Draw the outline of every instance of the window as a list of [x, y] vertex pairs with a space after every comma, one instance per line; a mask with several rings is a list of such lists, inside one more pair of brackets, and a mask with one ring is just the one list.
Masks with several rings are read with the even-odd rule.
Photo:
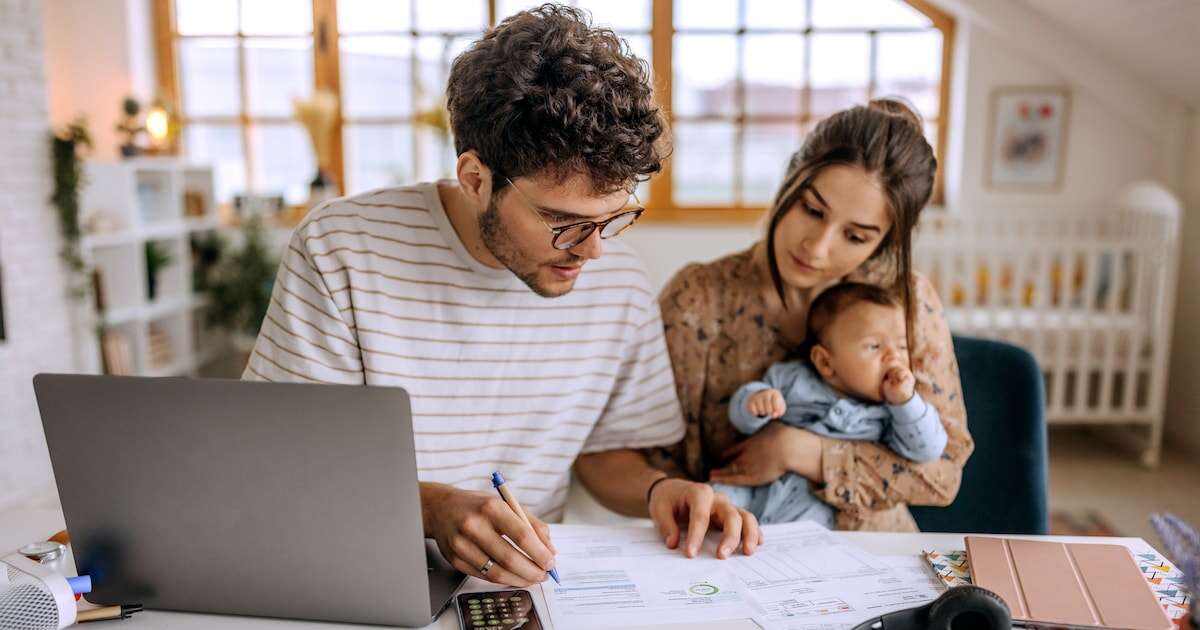
[[[310, 97], [317, 88], [330, 89], [340, 96], [341, 112], [330, 168], [347, 193], [451, 175], [455, 157], [443, 114], [444, 88], [451, 60], [492, 24], [539, 2], [526, 0], [155, 0], [161, 90], [181, 114], [185, 156], [215, 165], [221, 200], [243, 191], [284, 195], [290, 203], [303, 203], [316, 166], [304, 129], [292, 120], [292, 99]], [[675, 151], [665, 171], [640, 192], [655, 219], [757, 218], [773, 196], [788, 157], [822, 116], [875, 96], [900, 94], [914, 103], [926, 121], [926, 133], [942, 161], [953, 21], [919, 0], [570, 0], [628, 40], [633, 51], [650, 62], [659, 101], [669, 107]], [[940, 177], [934, 200], [941, 198]]]

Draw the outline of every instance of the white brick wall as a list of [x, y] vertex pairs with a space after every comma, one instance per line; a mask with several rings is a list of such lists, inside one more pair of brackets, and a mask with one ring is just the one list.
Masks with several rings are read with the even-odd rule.
[[60, 241], [56, 212], [48, 201], [52, 182], [43, 52], [43, 27], [40, 0], [0, 0], [0, 85], [0, 280], [3, 284], [7, 340], [0, 343], [0, 514], [16, 503], [53, 497], [53, 478], [31, 384], [33, 374], [45, 371], [74, 371], [75, 353], [64, 274], [57, 255]]

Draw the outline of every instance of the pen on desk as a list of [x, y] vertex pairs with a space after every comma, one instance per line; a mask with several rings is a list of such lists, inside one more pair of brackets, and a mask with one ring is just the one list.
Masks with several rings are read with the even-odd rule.
[[111, 606], [86, 610], [82, 610], [77, 613], [76, 620], [78, 623], [128, 618], [134, 614], [143, 610], [143, 606], [139, 604], [129, 605]]
[[[503, 476], [498, 470], [492, 474], [492, 482], [494, 486], [505, 501], [522, 520], [528, 526], [532, 529], [534, 529], [525, 512], [515, 496], [507, 486]], [[552, 568], [548, 572], [557, 584], [561, 584], [561, 581], [556, 570]]]

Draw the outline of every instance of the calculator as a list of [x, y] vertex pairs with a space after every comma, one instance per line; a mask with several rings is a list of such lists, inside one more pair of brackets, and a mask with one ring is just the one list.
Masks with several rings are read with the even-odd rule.
[[527, 590], [516, 589], [459, 594], [456, 598], [460, 626], [464, 630], [544, 630], [536, 611], [532, 597]]

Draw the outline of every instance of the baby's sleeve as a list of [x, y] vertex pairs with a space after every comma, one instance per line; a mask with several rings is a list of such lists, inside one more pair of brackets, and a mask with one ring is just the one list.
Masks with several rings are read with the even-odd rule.
[[747, 402], [751, 396], [758, 392], [768, 389], [775, 389], [781, 392], [786, 403], [791, 404], [790, 393], [800, 374], [801, 366], [795, 361], [780, 361], [772, 365], [761, 380], [748, 382], [737, 389], [730, 400], [729, 409], [730, 421], [738, 431], [746, 435], [752, 435], [770, 422], [770, 418], [752, 415], [747, 408]]
[[919, 393], [915, 393], [907, 403], [900, 405], [887, 405], [892, 417], [889, 431], [885, 432], [884, 442], [895, 452], [911, 460], [920, 462], [933, 461], [941, 456], [947, 444], [948, 437], [936, 408], [924, 400]]

